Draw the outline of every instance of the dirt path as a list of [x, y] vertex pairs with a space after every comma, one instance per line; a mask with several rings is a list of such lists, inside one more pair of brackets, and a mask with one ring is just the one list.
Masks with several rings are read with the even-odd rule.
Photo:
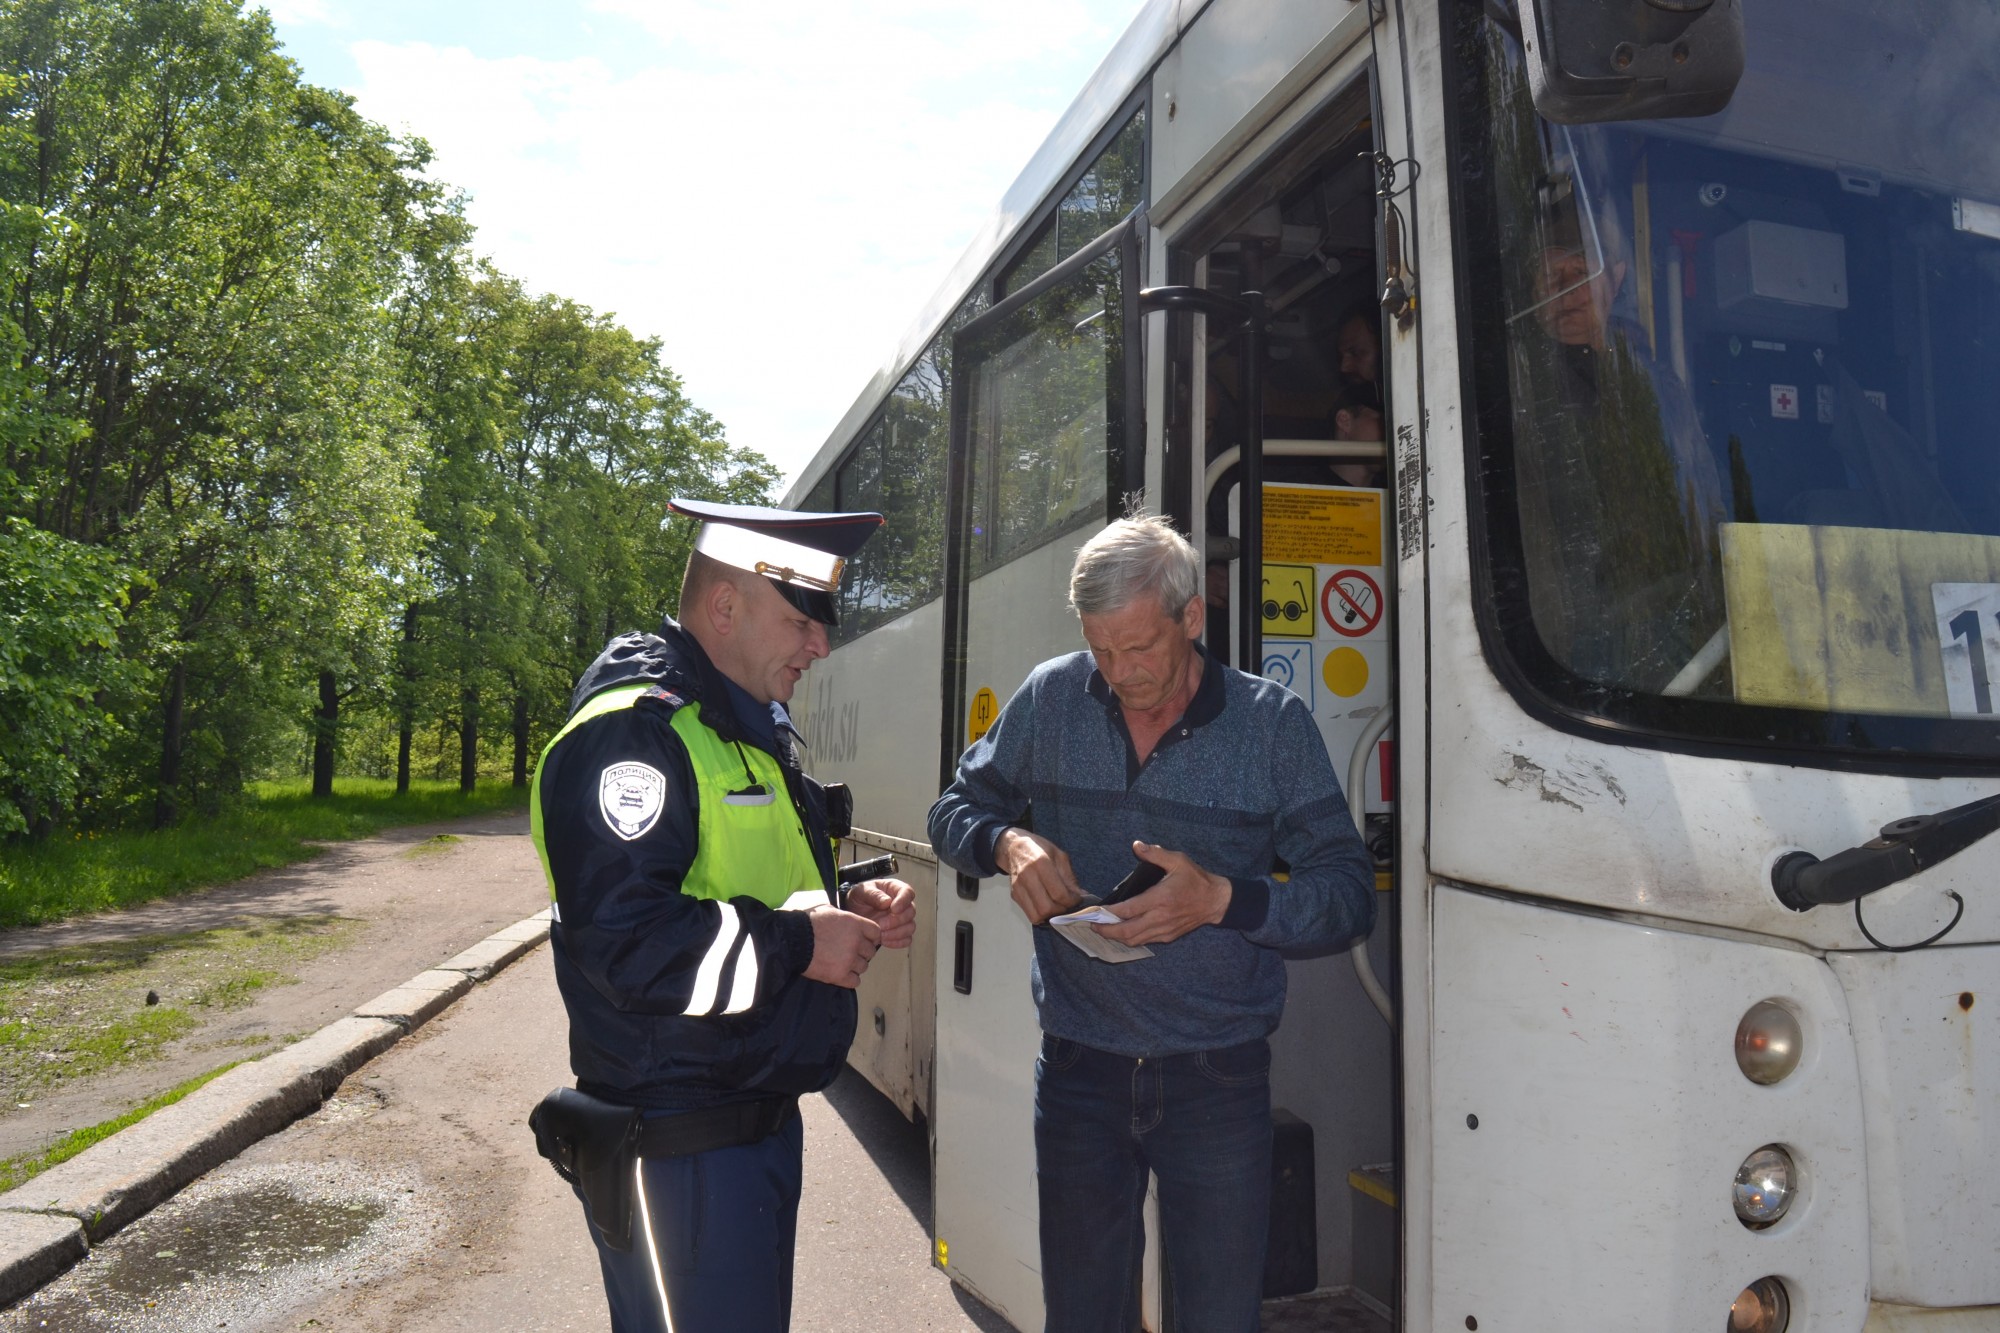
[[[303, 1036], [502, 928], [547, 906], [545, 882], [528, 837], [526, 815], [506, 813], [393, 830], [369, 839], [334, 845], [314, 860], [185, 897], [51, 925], [0, 932], [0, 962], [40, 952], [127, 943], [140, 938], [228, 927], [335, 919], [345, 924], [335, 947], [283, 966], [292, 983], [264, 985], [239, 1007], [207, 1011], [199, 1027], [165, 1046], [158, 1055], [102, 1074], [65, 1080], [0, 1105], [0, 1160], [40, 1149], [73, 1129], [101, 1123], [161, 1092], [232, 1059], [253, 1057], [284, 1041]], [[150, 986], [142, 970], [108, 972], [94, 984], [124, 988], [136, 1013]]]

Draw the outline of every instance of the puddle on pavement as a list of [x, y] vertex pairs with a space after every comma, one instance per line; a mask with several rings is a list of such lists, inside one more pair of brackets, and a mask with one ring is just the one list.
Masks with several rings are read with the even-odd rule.
[[105, 1267], [98, 1282], [106, 1295], [148, 1297], [185, 1282], [263, 1274], [292, 1262], [334, 1256], [360, 1242], [387, 1210], [383, 1203], [370, 1199], [332, 1201], [304, 1199], [275, 1184], [208, 1199], [178, 1216], [164, 1234], [148, 1235], [145, 1245], [120, 1249]]
[[255, 1327], [298, 1300], [380, 1262], [389, 1247], [407, 1245], [423, 1211], [408, 1185], [337, 1167], [330, 1169], [254, 1169], [230, 1179], [211, 1178], [104, 1243], [85, 1263], [30, 1300], [0, 1316], [0, 1330], [85, 1333]]

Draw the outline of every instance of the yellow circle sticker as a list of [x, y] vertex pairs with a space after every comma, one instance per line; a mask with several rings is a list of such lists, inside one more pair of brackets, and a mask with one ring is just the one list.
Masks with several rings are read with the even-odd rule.
[[975, 693], [968, 712], [968, 742], [976, 742], [989, 730], [997, 716], [999, 709], [995, 693], [991, 688], [982, 686]]
[[1322, 676], [1327, 688], [1337, 696], [1349, 698], [1359, 694], [1367, 685], [1370, 675], [1370, 668], [1366, 657], [1358, 649], [1351, 647], [1340, 647], [1327, 654], [1323, 660]]

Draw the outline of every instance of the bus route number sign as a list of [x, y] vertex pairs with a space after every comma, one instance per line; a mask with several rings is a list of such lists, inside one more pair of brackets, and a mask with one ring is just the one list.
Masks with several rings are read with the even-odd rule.
[[989, 687], [982, 686], [976, 691], [968, 711], [968, 742], [976, 742], [985, 735], [997, 717], [999, 709], [995, 692]]
[[1321, 607], [1326, 623], [1340, 635], [1351, 638], [1359, 638], [1370, 634], [1381, 622], [1384, 606], [1381, 590], [1373, 577], [1361, 570], [1350, 568], [1338, 571], [1326, 580], [1321, 594]]

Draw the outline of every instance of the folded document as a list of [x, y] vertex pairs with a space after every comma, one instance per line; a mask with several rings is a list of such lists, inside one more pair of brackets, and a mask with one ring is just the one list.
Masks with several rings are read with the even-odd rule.
[[1120, 918], [1086, 896], [1085, 905], [1081, 910], [1049, 918], [1048, 924], [1066, 939], [1089, 955], [1109, 963], [1120, 963], [1153, 956], [1152, 950], [1141, 946], [1132, 946], [1100, 936], [1092, 925], [1117, 923]]

